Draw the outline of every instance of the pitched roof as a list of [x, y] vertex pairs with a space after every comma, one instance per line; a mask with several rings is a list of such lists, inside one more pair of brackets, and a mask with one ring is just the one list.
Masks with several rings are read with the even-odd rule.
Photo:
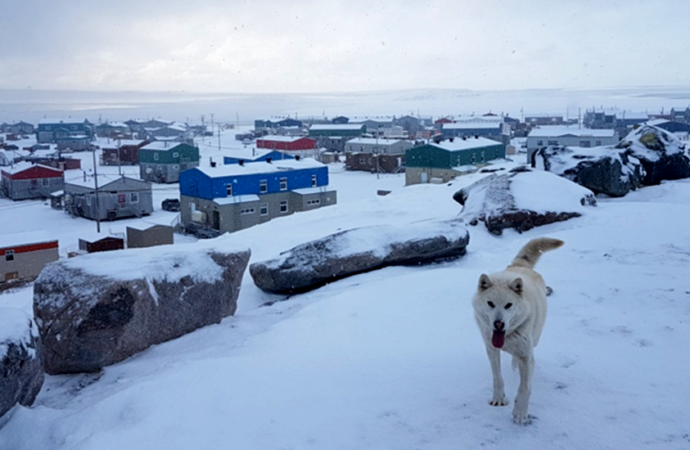
[[236, 176], [254, 174], [282, 172], [294, 170], [325, 167], [325, 165], [311, 158], [303, 158], [299, 160], [291, 159], [275, 161], [270, 163], [266, 162], [256, 162], [246, 163], [242, 165], [236, 164], [219, 165], [215, 167], [197, 167], [190, 170], [197, 170], [212, 178], [217, 178], [229, 176]]

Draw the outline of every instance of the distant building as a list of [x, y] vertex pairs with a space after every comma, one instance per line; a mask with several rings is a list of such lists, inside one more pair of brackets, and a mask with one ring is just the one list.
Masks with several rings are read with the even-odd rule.
[[407, 150], [406, 155], [406, 185], [430, 183], [445, 183], [460, 175], [474, 172], [480, 168], [489, 164], [494, 161], [505, 159], [505, 150], [506, 146], [496, 141], [487, 138], [479, 137], [477, 138], [453, 138], [437, 143], [429, 143]]
[[105, 138], [111, 138], [115, 139], [119, 137], [124, 137], [131, 134], [131, 130], [129, 126], [125, 123], [121, 122], [105, 122], [95, 126], [95, 131], [97, 136]]
[[139, 164], [139, 150], [146, 145], [149, 144], [149, 141], [143, 140], [123, 140], [125, 139], [116, 141], [102, 146], [101, 164], [109, 166], [128, 165], [135, 165]]
[[94, 177], [87, 177], [70, 180], [64, 184], [64, 203], [65, 211], [74, 216], [79, 216], [94, 220], [114, 220], [122, 218], [137, 217], [148, 215], [153, 212], [152, 185], [147, 182], [123, 176], [118, 177], [98, 175], [98, 196], [96, 196], [96, 183]]
[[525, 115], [524, 121], [527, 125], [534, 126], [564, 125], [565, 123], [563, 115], [558, 114], [539, 113], [541, 114], [535, 114]]
[[672, 121], [679, 122], [690, 123], [690, 107], [673, 107], [670, 112], [670, 116]]
[[532, 129], [527, 137], [527, 141], [528, 161], [531, 161], [532, 156], [537, 149], [548, 146], [592, 147], [614, 145], [620, 141], [617, 132], [612, 129], [604, 129], [598, 130], [583, 128], [563, 126], [543, 126]]
[[359, 137], [366, 133], [366, 128], [364, 124], [314, 124], [309, 129], [309, 137], [315, 139], [319, 148], [324, 148], [328, 151], [333, 152], [343, 152], [347, 141], [354, 138]]
[[338, 116], [334, 118], [333, 118], [331, 122], [334, 124], [348, 124], [349, 120], [349, 118], [345, 116]]
[[59, 252], [58, 241], [52, 238], [46, 233], [33, 233], [0, 234], [0, 281], [4, 282], [21, 279], [32, 279], [38, 276], [46, 264], [59, 260]]
[[78, 245], [81, 252], [92, 253], [117, 250], [121, 250], [125, 248], [125, 242], [123, 237], [95, 233], [91, 235], [79, 238]]
[[586, 109], [583, 119], [583, 124], [586, 128], [597, 129], [614, 129], [618, 131], [619, 135], [630, 129], [637, 124], [643, 123], [648, 121], [649, 117], [647, 113], [639, 113], [612, 108], [606, 109], [600, 108]]
[[276, 162], [259, 162], [248, 164], [235, 164], [206, 168], [199, 167], [183, 172], [180, 176], [180, 217], [183, 225], [207, 227], [222, 232], [232, 232], [266, 222], [275, 218], [301, 211], [306, 211], [335, 204], [337, 200], [336, 192], [328, 188], [328, 167], [312, 159], [296, 159]]
[[405, 152], [414, 145], [411, 141], [395, 139], [356, 138], [347, 142], [345, 146], [346, 164], [346, 170], [355, 170], [384, 173], [395, 173], [404, 170], [405, 164]]
[[316, 146], [316, 140], [308, 137], [298, 136], [267, 135], [256, 140], [256, 147], [259, 149], [265, 149], [283, 151], [298, 154], [304, 154], [306, 151], [312, 155]]
[[138, 225], [126, 226], [127, 248], [143, 248], [164, 245], [170, 245], [174, 243], [173, 227], [167, 225], [153, 224], [142, 224]]
[[35, 128], [33, 124], [21, 121], [8, 126], [8, 130], [7, 132], [18, 135], [31, 135], [35, 133]]
[[441, 124], [441, 132], [443, 136], [447, 138], [454, 137], [483, 137], [507, 144], [510, 138], [510, 127], [504, 124], [500, 118], [493, 120], [487, 120], [482, 117], [475, 120], [466, 120], [453, 123]]
[[21, 162], [8, 167], [3, 167], [0, 173], [0, 189], [5, 196], [13, 200], [19, 200], [49, 198], [51, 193], [62, 189], [64, 184], [64, 174], [63, 170], [38, 164], [34, 164], [27, 162]]
[[199, 166], [199, 148], [185, 143], [153, 142], [139, 149], [140, 177], [142, 180], [159, 183], [175, 183], [179, 181], [180, 173], [191, 168]]
[[89, 121], [85, 119], [81, 121], [73, 119], [43, 119], [39, 121], [36, 133], [38, 143], [56, 143], [65, 142], [71, 139], [79, 141], [85, 140], [89, 142], [93, 140], [95, 135], [94, 127]]

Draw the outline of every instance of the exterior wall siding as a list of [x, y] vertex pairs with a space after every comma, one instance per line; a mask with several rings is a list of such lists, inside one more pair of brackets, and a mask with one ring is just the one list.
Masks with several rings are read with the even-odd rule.
[[[29, 279], [37, 277], [45, 265], [53, 261], [57, 261], [59, 258], [58, 244], [56, 240], [45, 246], [37, 246], [39, 249], [31, 251], [20, 251], [21, 247], [0, 249], [0, 281], [7, 281], [13, 279]], [[5, 256], [7, 250], [14, 250], [14, 256], [12, 260], [8, 261]]]

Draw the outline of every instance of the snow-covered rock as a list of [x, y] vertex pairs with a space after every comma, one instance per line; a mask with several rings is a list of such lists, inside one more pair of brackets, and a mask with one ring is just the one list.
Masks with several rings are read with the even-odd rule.
[[587, 148], [577, 147], [548, 147], [540, 149], [534, 153], [532, 162], [533, 166], [565, 177], [595, 192], [615, 197], [621, 197], [640, 186], [658, 184], [663, 180], [672, 180], [690, 177], [690, 159], [686, 155], [684, 144], [675, 135], [655, 126], [645, 125], [631, 131], [617, 146]]
[[43, 351], [39, 334], [36, 326], [31, 318], [23, 310], [11, 308], [1, 308], [0, 313], [0, 418], [17, 404], [25, 406], [31, 406], [42, 387], [44, 379], [43, 360]]
[[505, 173], [497, 172], [474, 183], [456, 192], [453, 198], [464, 207], [459, 216], [472, 226], [482, 221], [491, 233], [500, 235], [505, 228], [513, 228], [520, 232], [526, 231], [535, 227], [580, 216], [585, 210], [585, 206], [596, 206], [596, 199], [591, 191], [570, 181], [551, 173], [524, 167], [518, 167]]
[[627, 154], [639, 160], [644, 169], [642, 184], [647, 185], [657, 185], [663, 180], [674, 180], [690, 177], [690, 158], [686, 156], [685, 146], [679, 138], [663, 129], [649, 125], [644, 125], [630, 132], [615, 148], [623, 150]]
[[225, 317], [235, 313], [242, 277], [250, 256], [249, 249], [230, 246], [227, 236], [194, 244], [90, 254], [48, 264], [34, 284], [34, 313], [45, 349], [45, 370], [50, 374], [97, 371], [104, 366], [118, 362], [155, 344], [173, 339], [207, 325], [219, 322]]
[[456, 219], [445, 221], [426, 221], [405, 225], [373, 226], [347, 230], [313, 241], [300, 245], [280, 254], [278, 258], [250, 265], [250, 273], [256, 285], [264, 291], [275, 293], [292, 293], [305, 292], [331, 282], [353, 275], [393, 265], [406, 265], [424, 263], [445, 258], [457, 257], [463, 255], [469, 240], [469, 234], [464, 224]]
[[631, 190], [639, 187], [644, 170], [637, 159], [612, 147], [596, 147], [592, 148], [572, 147], [551, 147], [541, 148], [533, 155], [535, 167], [557, 174], [591, 190], [597, 194], [604, 194], [614, 197], [621, 197], [625, 195]]

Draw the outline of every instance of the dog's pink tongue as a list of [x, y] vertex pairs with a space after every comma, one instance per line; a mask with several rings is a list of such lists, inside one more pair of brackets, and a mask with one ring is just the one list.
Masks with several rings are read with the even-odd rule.
[[492, 337], [492, 343], [495, 348], [499, 348], [499, 349], [503, 347], [505, 340], [505, 332], [495, 331], [494, 330]]

